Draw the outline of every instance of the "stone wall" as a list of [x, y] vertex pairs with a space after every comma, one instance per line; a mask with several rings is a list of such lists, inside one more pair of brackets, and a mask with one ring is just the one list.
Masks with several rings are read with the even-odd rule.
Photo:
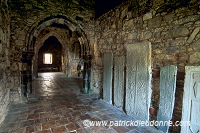
[[[158, 110], [159, 92], [159, 76], [155, 76], [159, 71], [160, 67], [168, 65], [177, 65], [180, 77], [177, 82], [176, 105], [174, 112], [174, 119], [180, 120], [181, 116], [182, 100], [184, 73], [184, 67], [187, 65], [200, 65], [200, 23], [199, 0], [128, 0], [123, 3], [114, 9], [108, 12], [94, 21], [94, 0], [74, 0], [64, 1], [50, 0], [46, 1], [40, 0], [32, 0], [28, 1], [20, 0], [10, 0], [7, 5], [7, 0], [2, 0], [0, 11], [0, 64], [0, 114], [4, 114], [7, 104], [11, 101], [18, 101], [20, 97], [20, 72], [22, 69], [21, 56], [23, 52], [28, 50], [30, 44], [32, 45], [36, 53], [49, 36], [55, 35], [62, 45], [70, 46], [71, 50], [64, 47], [63, 55], [65, 58], [65, 62], [62, 67], [66, 70], [67, 61], [73, 56], [78, 59], [79, 51], [84, 49], [86, 53], [94, 55], [92, 63], [94, 93], [102, 95], [103, 67], [103, 53], [113, 53], [114, 57], [123, 55], [126, 56], [125, 46], [137, 42], [149, 41], [152, 45], [152, 53], [153, 85], [152, 108]], [[67, 27], [64, 31], [63, 28], [50, 25], [55, 22], [61, 24], [66, 24]], [[156, 114], [150, 118], [156, 119]], [[77, 64], [77, 60], [71, 63]], [[0, 116], [0, 121], [2, 120], [3, 116]], [[76, 64], [71, 68], [75, 69]], [[35, 61], [39, 57], [34, 57]], [[8, 12], [8, 4], [10, 9]], [[78, 46], [73, 48], [74, 45]], [[31, 39], [35, 37], [37, 39]]]
[[[153, 73], [158, 72], [159, 75], [160, 66], [161, 67], [168, 65], [174, 65], [178, 66], [178, 76], [180, 76], [177, 81], [176, 98], [176, 105], [173, 116], [175, 120], [180, 120], [181, 116], [182, 103], [183, 85], [184, 76], [183, 76], [185, 65], [200, 65], [200, 53], [199, 49], [200, 37], [200, 21], [199, 2], [195, 0], [191, 1], [175, 1], [169, 0], [164, 2], [163, 0], [140, 0], [138, 4], [136, 0], [129, 0], [107, 13], [97, 19], [95, 25], [95, 33], [94, 56], [93, 65], [93, 83], [96, 92], [100, 92], [102, 96], [102, 82], [103, 70], [102, 72], [103, 64], [103, 53], [113, 53], [114, 57], [122, 55], [126, 56], [125, 47], [128, 44], [134, 44], [136, 42], [150, 41], [152, 45], [152, 67]], [[152, 88], [153, 89], [152, 104], [152, 108], [158, 109], [159, 95], [159, 76], [153, 77]], [[152, 119], [156, 119], [156, 115], [154, 118], [152, 115]], [[174, 130], [180, 130], [178, 129], [171, 129]]]
[[[13, 102], [18, 99], [15, 97], [20, 97], [18, 91], [18, 87], [20, 87], [19, 83], [21, 67], [21, 54], [23, 51], [27, 51], [30, 45], [36, 45], [41, 42], [39, 41], [44, 40], [39, 37], [42, 30], [54, 23], [67, 24], [68, 28], [74, 32], [78, 30], [85, 33], [84, 35], [89, 38], [93, 37], [94, 33], [93, 27], [94, 21], [93, 23], [94, 17], [94, 2], [90, 0], [82, 0], [84, 1], [77, 0], [61, 1], [51, 0], [45, 1], [47, 0], [34, 0], [28, 1], [20, 0], [14, 1], [10, 0], [9, 3], [11, 22], [11, 48], [13, 52], [11, 63], [11, 70], [13, 74], [12, 76], [16, 79], [16, 84], [11, 91], [11, 98]], [[92, 39], [90, 41], [82, 40], [82, 45], [89, 45], [94, 40]], [[50, 29], [50, 33], [54, 34], [59, 33], [59, 29]], [[36, 72], [37, 65], [34, 68], [34, 74]], [[41, 44], [39, 45], [36, 49], [41, 47]], [[35, 37], [35, 40], [29, 40]], [[69, 40], [64, 40], [67, 41]]]
[[13, 87], [13, 79], [10, 78], [11, 73], [10, 72], [10, 48], [10, 42], [9, 44], [10, 38], [10, 20], [9, 13], [8, 9], [7, 0], [1, 0], [0, 5], [0, 123], [2, 122], [5, 116], [7, 106], [9, 102], [9, 95], [11, 87]]

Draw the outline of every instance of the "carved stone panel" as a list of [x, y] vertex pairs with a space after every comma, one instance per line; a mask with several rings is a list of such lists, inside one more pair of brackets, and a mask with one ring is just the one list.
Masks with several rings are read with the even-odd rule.
[[124, 97], [124, 67], [125, 57], [123, 56], [119, 57], [115, 57], [114, 60], [114, 106], [115, 106], [120, 109], [122, 110], [123, 109]]
[[181, 129], [181, 133], [196, 133], [200, 132], [200, 112], [199, 114], [200, 108], [200, 66], [186, 66], [185, 71], [186, 69], [186, 73], [184, 87], [183, 105], [182, 114], [182, 121], [189, 121], [191, 125], [187, 126], [182, 126]]
[[[174, 107], [175, 97], [176, 84], [177, 68], [177, 67], [172, 65], [170, 66], [166, 66], [162, 68], [161, 67], [160, 76], [160, 98], [158, 114], [157, 120], [160, 121], [169, 121], [173, 118], [172, 117]], [[169, 126], [167, 125], [165, 126], [158, 126], [158, 129], [166, 133], [167, 131], [168, 133]]]
[[125, 107], [127, 114], [136, 118], [140, 120], [149, 120], [149, 111], [151, 92], [150, 84], [151, 82], [151, 46], [150, 42], [142, 42], [140, 43], [136, 43], [127, 45], [126, 49], [127, 51], [127, 63], [126, 70], [127, 68], [126, 75], [126, 102]]
[[103, 99], [110, 104], [112, 104], [112, 76], [113, 60], [113, 54], [104, 54], [104, 59], [103, 64], [104, 62], [103, 75]]

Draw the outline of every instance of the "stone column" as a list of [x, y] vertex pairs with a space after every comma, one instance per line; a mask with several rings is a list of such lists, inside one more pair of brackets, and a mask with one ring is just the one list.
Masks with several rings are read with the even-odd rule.
[[32, 58], [34, 54], [33, 52], [23, 52], [22, 55], [22, 60], [21, 58], [22, 64], [21, 79], [21, 96], [23, 101], [26, 101], [28, 96], [30, 95], [31, 92], [32, 94]]
[[84, 94], [88, 93], [92, 93], [91, 80], [91, 73], [92, 75], [91, 71], [92, 65], [91, 64], [92, 56], [90, 55], [86, 55], [88, 56], [84, 56], [84, 60], [85, 60], [84, 64], [83, 77], [83, 86], [82, 93], [86, 93]]
[[22, 101], [27, 101], [27, 69], [26, 64], [27, 66], [26, 62], [27, 64], [27, 54], [28, 53], [24, 52], [23, 51], [21, 60], [22, 64], [22, 69], [20, 73], [21, 77], [21, 95]]
[[37, 62], [38, 58], [38, 55], [35, 55], [35, 58], [32, 58], [32, 63], [35, 65], [32, 65], [32, 79], [34, 79], [38, 78], [38, 66]]
[[21, 71], [21, 95], [22, 101], [27, 101], [27, 75], [26, 71]]
[[32, 93], [32, 59], [34, 55], [34, 52], [28, 52], [27, 59], [27, 76], [28, 80], [27, 85], [27, 90], [28, 94], [27, 92], [28, 95]]
[[88, 55], [88, 61], [87, 59], [88, 66], [87, 70], [88, 76], [88, 93], [93, 93], [92, 84], [92, 55]]

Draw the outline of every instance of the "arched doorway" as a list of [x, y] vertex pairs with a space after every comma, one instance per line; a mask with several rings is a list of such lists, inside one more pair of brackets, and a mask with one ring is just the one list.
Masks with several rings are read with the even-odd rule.
[[[45, 65], [49, 67], [50, 70], [58, 70], [64, 72], [68, 76], [74, 76], [77, 72], [77, 68], [78, 62], [82, 59], [84, 59], [84, 69], [83, 73], [84, 85], [82, 92], [87, 93], [91, 92], [91, 61], [90, 48], [85, 34], [81, 28], [75, 23], [63, 16], [52, 16], [54, 17], [49, 17], [41, 21], [32, 27], [26, 41], [27, 43], [27, 48], [22, 57], [23, 67], [26, 68], [22, 73], [22, 78], [23, 80], [25, 76], [28, 80], [26, 82], [22, 80], [22, 84], [23, 84], [22, 90], [30, 90], [25, 92], [31, 92], [31, 86], [32, 79], [37, 78], [38, 71], [42, 71], [40, 67]], [[45, 52], [49, 57], [53, 57], [50, 52], [45, 51], [43, 47], [47, 44], [44, 43], [50, 38], [54, 38], [61, 47], [61, 63], [60, 68], [54, 66], [49, 64], [45, 64], [44, 61]], [[35, 63], [40, 60], [43, 64]], [[41, 54], [43, 55], [41, 60]]]
[[38, 72], [61, 72], [62, 70], [62, 46], [61, 44], [55, 36], [50, 36], [44, 43], [42, 47], [39, 49], [38, 54], [37, 65], [38, 63]]

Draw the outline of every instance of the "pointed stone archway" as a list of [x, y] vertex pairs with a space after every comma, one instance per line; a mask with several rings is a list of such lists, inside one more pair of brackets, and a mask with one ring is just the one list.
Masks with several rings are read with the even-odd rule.
[[26, 98], [29, 93], [31, 93], [32, 88], [31, 85], [33, 76], [32, 60], [35, 53], [35, 44], [38, 36], [43, 29], [54, 24], [64, 25], [64, 26], [68, 27], [68, 29], [75, 33], [81, 46], [81, 58], [85, 60], [84, 67], [83, 75], [84, 83], [83, 91], [84, 93], [88, 93], [91, 92], [91, 60], [92, 58], [90, 48], [86, 35], [80, 26], [66, 17], [65, 16], [57, 15], [59, 16], [54, 16], [48, 17], [33, 25], [29, 32], [29, 33], [26, 38], [27, 38], [26, 43], [26, 50], [22, 53], [23, 57], [22, 58], [23, 68], [25, 68], [21, 73], [21, 79], [23, 79], [27, 78], [27, 80], [21, 80], [21, 92], [25, 92], [21, 96]]
[[41, 21], [35, 25], [31, 27], [30, 33], [31, 34], [27, 35], [27, 41], [26, 39], [27, 49], [29, 51], [34, 51], [34, 47], [36, 39], [38, 35], [44, 28], [53, 24], [59, 24], [67, 26], [71, 31], [76, 32], [79, 41], [82, 46], [82, 55], [89, 55], [91, 51], [90, 52], [90, 47], [86, 36], [84, 32], [80, 26], [72, 21], [73, 20], [68, 19], [67, 17], [58, 15], [59, 16], [55, 16], [49, 17]]
[[39, 45], [35, 46], [34, 45], [34, 50], [35, 48], [34, 53], [35, 55], [33, 59], [32, 60], [34, 64], [32, 68], [32, 75], [33, 79], [37, 78], [38, 76], [38, 67], [37, 63], [38, 59], [38, 54], [40, 49], [43, 45], [46, 40], [50, 37], [54, 36], [58, 41], [60, 44], [61, 42], [62, 48], [64, 44], [65, 46], [65, 43], [64, 43], [62, 38], [55, 32], [51, 32], [47, 34], [42, 37], [42, 39], [39, 39], [41, 40], [34, 42]]

